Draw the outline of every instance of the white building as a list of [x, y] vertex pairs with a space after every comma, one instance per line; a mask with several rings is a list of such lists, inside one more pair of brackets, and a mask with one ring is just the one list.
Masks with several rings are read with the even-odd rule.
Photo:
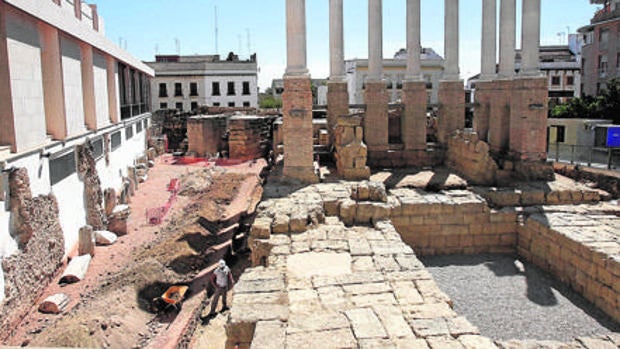
[[[443, 58], [430, 48], [422, 48], [421, 59], [422, 72], [427, 88], [428, 97], [427, 102], [431, 104], [436, 104], [438, 100], [438, 94], [439, 82], [443, 76], [444, 62]], [[400, 101], [401, 97], [402, 85], [406, 72], [407, 59], [405, 50], [403, 49], [395, 54], [394, 59], [383, 59], [383, 71], [390, 97], [389, 103]], [[349, 98], [349, 104], [364, 104], [364, 93], [365, 83], [368, 73], [368, 59], [352, 59], [345, 61], [346, 67]]]
[[[32, 196], [54, 194], [58, 203], [60, 224], [64, 238], [65, 255], [75, 247], [78, 240], [78, 230], [86, 224], [85, 183], [77, 174], [75, 147], [89, 140], [93, 146], [96, 166], [102, 189], [112, 188], [119, 192], [130, 165], [145, 152], [146, 131], [150, 117], [150, 79], [153, 75], [153, 70], [108, 40], [103, 33], [103, 21], [97, 14], [97, 6], [84, 4], [79, 0], [2, 0], [0, 4], [0, 125], [0, 164], [2, 188], [0, 216], [0, 260], [23, 252], [18, 245], [13, 229], [9, 207], [8, 172], [18, 168], [27, 168]], [[3, 270], [0, 266], [0, 301], [5, 298]]]
[[241, 107], [258, 107], [257, 65], [256, 55], [252, 55], [249, 60], [241, 60], [232, 53], [225, 60], [221, 60], [219, 55], [198, 55], [194, 56], [162, 55], [156, 56], [155, 62], [145, 62], [155, 70], [155, 76], [151, 84], [154, 94], [152, 104], [153, 110], [166, 109], [176, 109], [182, 111], [190, 111], [202, 106]]

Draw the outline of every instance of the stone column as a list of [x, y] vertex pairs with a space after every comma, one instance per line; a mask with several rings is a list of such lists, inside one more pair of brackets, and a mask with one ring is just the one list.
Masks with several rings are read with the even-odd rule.
[[379, 153], [386, 151], [389, 147], [388, 116], [388, 106], [389, 98], [383, 76], [382, 32], [382, 0], [369, 0], [368, 4], [369, 8], [369, 52], [368, 75], [365, 85], [365, 92], [366, 114], [364, 120], [364, 130], [365, 140], [369, 150], [369, 160], [372, 164], [374, 158], [378, 156], [383, 156]]
[[67, 137], [67, 128], [65, 116], [65, 102], [63, 92], [63, 83], [60, 44], [60, 43], [57, 29], [45, 23], [39, 22], [39, 31], [40, 37], [43, 43], [41, 53], [45, 115], [46, 123], [46, 131], [53, 139], [62, 140]]
[[541, 12], [541, 4], [540, 0], [523, 0], [522, 25], [522, 57], [520, 75], [525, 76], [536, 76], [540, 75], [539, 66], [540, 26], [541, 20], [540, 16]]
[[313, 155], [312, 97], [310, 76], [306, 67], [306, 31], [305, 0], [286, 0], [287, 28], [287, 67], [284, 79], [283, 108], [284, 167], [283, 172], [284, 177], [307, 183], [313, 183], [318, 182], [318, 177], [314, 174]]
[[[510, 99], [510, 128], [509, 153], [512, 158], [524, 163], [538, 162], [546, 159], [546, 149], [548, 82], [546, 77], [540, 74], [539, 65], [540, 23], [540, 0], [523, 0], [522, 27], [522, 60], [519, 78], [513, 82]], [[528, 166], [519, 166], [523, 168]]]
[[349, 114], [349, 98], [345, 73], [344, 50], [343, 19], [343, 0], [329, 0], [330, 10], [330, 21], [329, 25], [330, 33], [330, 68], [331, 72], [328, 84], [328, 92], [327, 96], [328, 106], [328, 115], [327, 119], [330, 138], [330, 143], [334, 142], [334, 130], [337, 124], [337, 120], [341, 116]]
[[94, 83], [93, 56], [92, 47], [85, 43], [80, 43], [81, 59], [82, 83], [83, 96], [84, 120], [87, 130], [97, 130], [96, 104], [95, 100]]
[[421, 75], [421, 31], [420, 0], [407, 0], [407, 72], [403, 86], [403, 102], [405, 106], [404, 114], [401, 123], [401, 133], [405, 150], [426, 150], [426, 87]]
[[500, 35], [499, 72], [499, 76], [503, 78], [513, 78], [515, 71], [515, 58], [516, 36], [516, 0], [501, 0], [500, 13]]
[[473, 127], [479, 138], [484, 141], [487, 141], [488, 137], [490, 118], [490, 104], [493, 100], [494, 89], [492, 80], [496, 79], [496, 4], [496, 0], [482, 0], [483, 7], [482, 12], [481, 60], [481, 71], [480, 80], [477, 84], [475, 94], [475, 99], [477, 104], [473, 121]]
[[459, 44], [459, 0], [445, 0], [445, 11], [444, 16], [445, 36], [444, 47], [445, 57], [444, 80], [459, 80]]
[[459, 0], [445, 0], [445, 60], [443, 80], [440, 82], [439, 91], [439, 100], [440, 106], [438, 114], [438, 139], [440, 143], [447, 144], [448, 137], [456, 130], [464, 128], [465, 109], [465, 100], [463, 83], [459, 75], [459, 12]]
[[496, 0], [483, 0], [482, 18], [481, 57], [481, 73], [480, 80], [491, 80], [495, 78], [496, 72], [496, 4]]

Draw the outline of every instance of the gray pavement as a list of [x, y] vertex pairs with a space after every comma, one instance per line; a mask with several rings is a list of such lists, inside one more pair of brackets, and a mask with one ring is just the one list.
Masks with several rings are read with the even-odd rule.
[[481, 334], [495, 340], [528, 339], [569, 341], [577, 337], [620, 332], [620, 326], [589, 302], [566, 286], [530, 263], [515, 263], [516, 257], [501, 255], [478, 255], [476, 256], [441, 256], [420, 258], [439, 286], [454, 301], [454, 310], [480, 329]]

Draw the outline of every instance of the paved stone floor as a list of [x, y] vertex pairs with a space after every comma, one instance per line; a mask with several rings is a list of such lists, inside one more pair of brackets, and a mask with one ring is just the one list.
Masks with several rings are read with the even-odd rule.
[[566, 285], [559, 282], [547, 273], [530, 263], [520, 261], [515, 256], [497, 255], [480, 255], [470, 256], [461, 255], [457, 256], [437, 256], [420, 258], [441, 289], [448, 294], [454, 303], [454, 311], [463, 315], [478, 327], [483, 335], [496, 339], [529, 339], [569, 341], [577, 337], [620, 332], [620, 326], [595, 306], [573, 291]]
[[[260, 204], [258, 218], [253, 226], [249, 243], [253, 251], [253, 262], [267, 265], [247, 269], [235, 287], [233, 304], [227, 326], [227, 348], [270, 348], [412, 348], [439, 349], [500, 348], [504, 349], [547, 348], [619, 348], [620, 334], [601, 327], [591, 320], [583, 320], [591, 328], [579, 333], [571, 333], [571, 328], [557, 327], [564, 335], [537, 341], [536, 337], [526, 340], [503, 340], [512, 336], [482, 335], [466, 313], [454, 307], [453, 300], [440, 288], [431, 274], [409, 246], [402, 241], [401, 236], [389, 220], [379, 219], [400, 208], [407, 199], [390, 195], [373, 202], [351, 202], [351, 195], [361, 196], [361, 189], [342, 184], [317, 185], [286, 193], [282, 187], [272, 184], [265, 191], [272, 198]], [[332, 211], [343, 213], [344, 202], [348, 202], [347, 210], [368, 210], [373, 224], [369, 226], [346, 226], [337, 216], [329, 216]], [[556, 301], [566, 303], [548, 287], [545, 293], [530, 292], [530, 296], [542, 303]], [[430, 205], [451, 205], [455, 195], [440, 193]], [[510, 317], [521, 318], [524, 310], [493, 308], [495, 312], [505, 312]], [[462, 204], [477, 208], [479, 199]], [[537, 316], [546, 319], [546, 306]], [[476, 282], [492, 284], [496, 279]], [[477, 283], [471, 283], [473, 291], [478, 290]], [[458, 192], [457, 199], [466, 194]], [[569, 312], [582, 310], [573, 308]]]

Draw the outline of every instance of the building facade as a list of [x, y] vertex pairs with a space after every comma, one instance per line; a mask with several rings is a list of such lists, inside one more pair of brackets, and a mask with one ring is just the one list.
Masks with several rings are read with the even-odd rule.
[[603, 8], [597, 11], [592, 19], [590, 24], [579, 29], [583, 42], [581, 67], [582, 65], [582, 90], [584, 95], [589, 95], [593, 96], [598, 94], [600, 90], [606, 88], [607, 81], [611, 79], [620, 77], [620, 0], [593, 0], [592, 3], [602, 4]]
[[[421, 53], [421, 67], [424, 80], [426, 83], [427, 97], [427, 103], [435, 105], [438, 101], [438, 96], [439, 82], [443, 76], [444, 64], [444, 59], [431, 48], [422, 48]], [[407, 55], [404, 49], [396, 53], [393, 59], [383, 59], [383, 75], [386, 82], [390, 103], [397, 102], [402, 99], [402, 94], [403, 80], [405, 79], [407, 63]], [[345, 61], [346, 68], [346, 75], [350, 104], [364, 104], [364, 97], [365, 83], [368, 77], [368, 59], [353, 59]]]
[[[90, 144], [101, 187], [120, 190], [131, 166], [145, 153], [146, 133], [150, 118], [150, 80], [153, 75], [153, 70], [108, 40], [104, 34], [103, 20], [97, 15], [97, 6], [84, 4], [79, 0], [1, 0], [0, 5], [0, 146], [1, 193], [0, 226], [0, 261], [23, 252], [16, 232], [12, 208], [9, 175], [18, 169], [27, 169], [31, 197], [53, 194], [58, 205], [58, 218], [64, 239], [64, 254], [68, 254], [77, 245], [79, 229], [87, 224], [86, 183], [82, 175], [78, 174], [78, 147]], [[0, 268], [0, 302], [5, 296], [3, 268]]]
[[156, 56], [155, 62], [145, 62], [155, 70], [155, 77], [152, 81], [151, 87], [154, 94], [152, 106], [153, 110], [168, 109], [176, 109], [180, 111], [190, 111], [202, 106], [239, 107], [251, 107], [256, 108], [258, 104], [258, 80], [256, 55], [252, 55], [249, 60], [239, 60], [238, 56], [232, 53], [223, 61], [219, 55], [198, 55], [194, 56], [164, 55]]
[[[556, 103], [563, 103], [572, 98], [581, 96], [581, 84], [582, 80], [580, 58], [577, 47], [566, 45], [553, 45], [549, 46], [541, 46], [539, 53], [539, 70], [547, 76], [548, 84], [548, 98]], [[479, 74], [468, 79], [467, 85], [467, 89], [472, 92], [471, 96], [468, 102], [473, 102], [476, 85], [479, 80]], [[520, 50], [516, 50], [515, 60], [516, 64], [516, 74], [520, 69], [522, 56]]]

